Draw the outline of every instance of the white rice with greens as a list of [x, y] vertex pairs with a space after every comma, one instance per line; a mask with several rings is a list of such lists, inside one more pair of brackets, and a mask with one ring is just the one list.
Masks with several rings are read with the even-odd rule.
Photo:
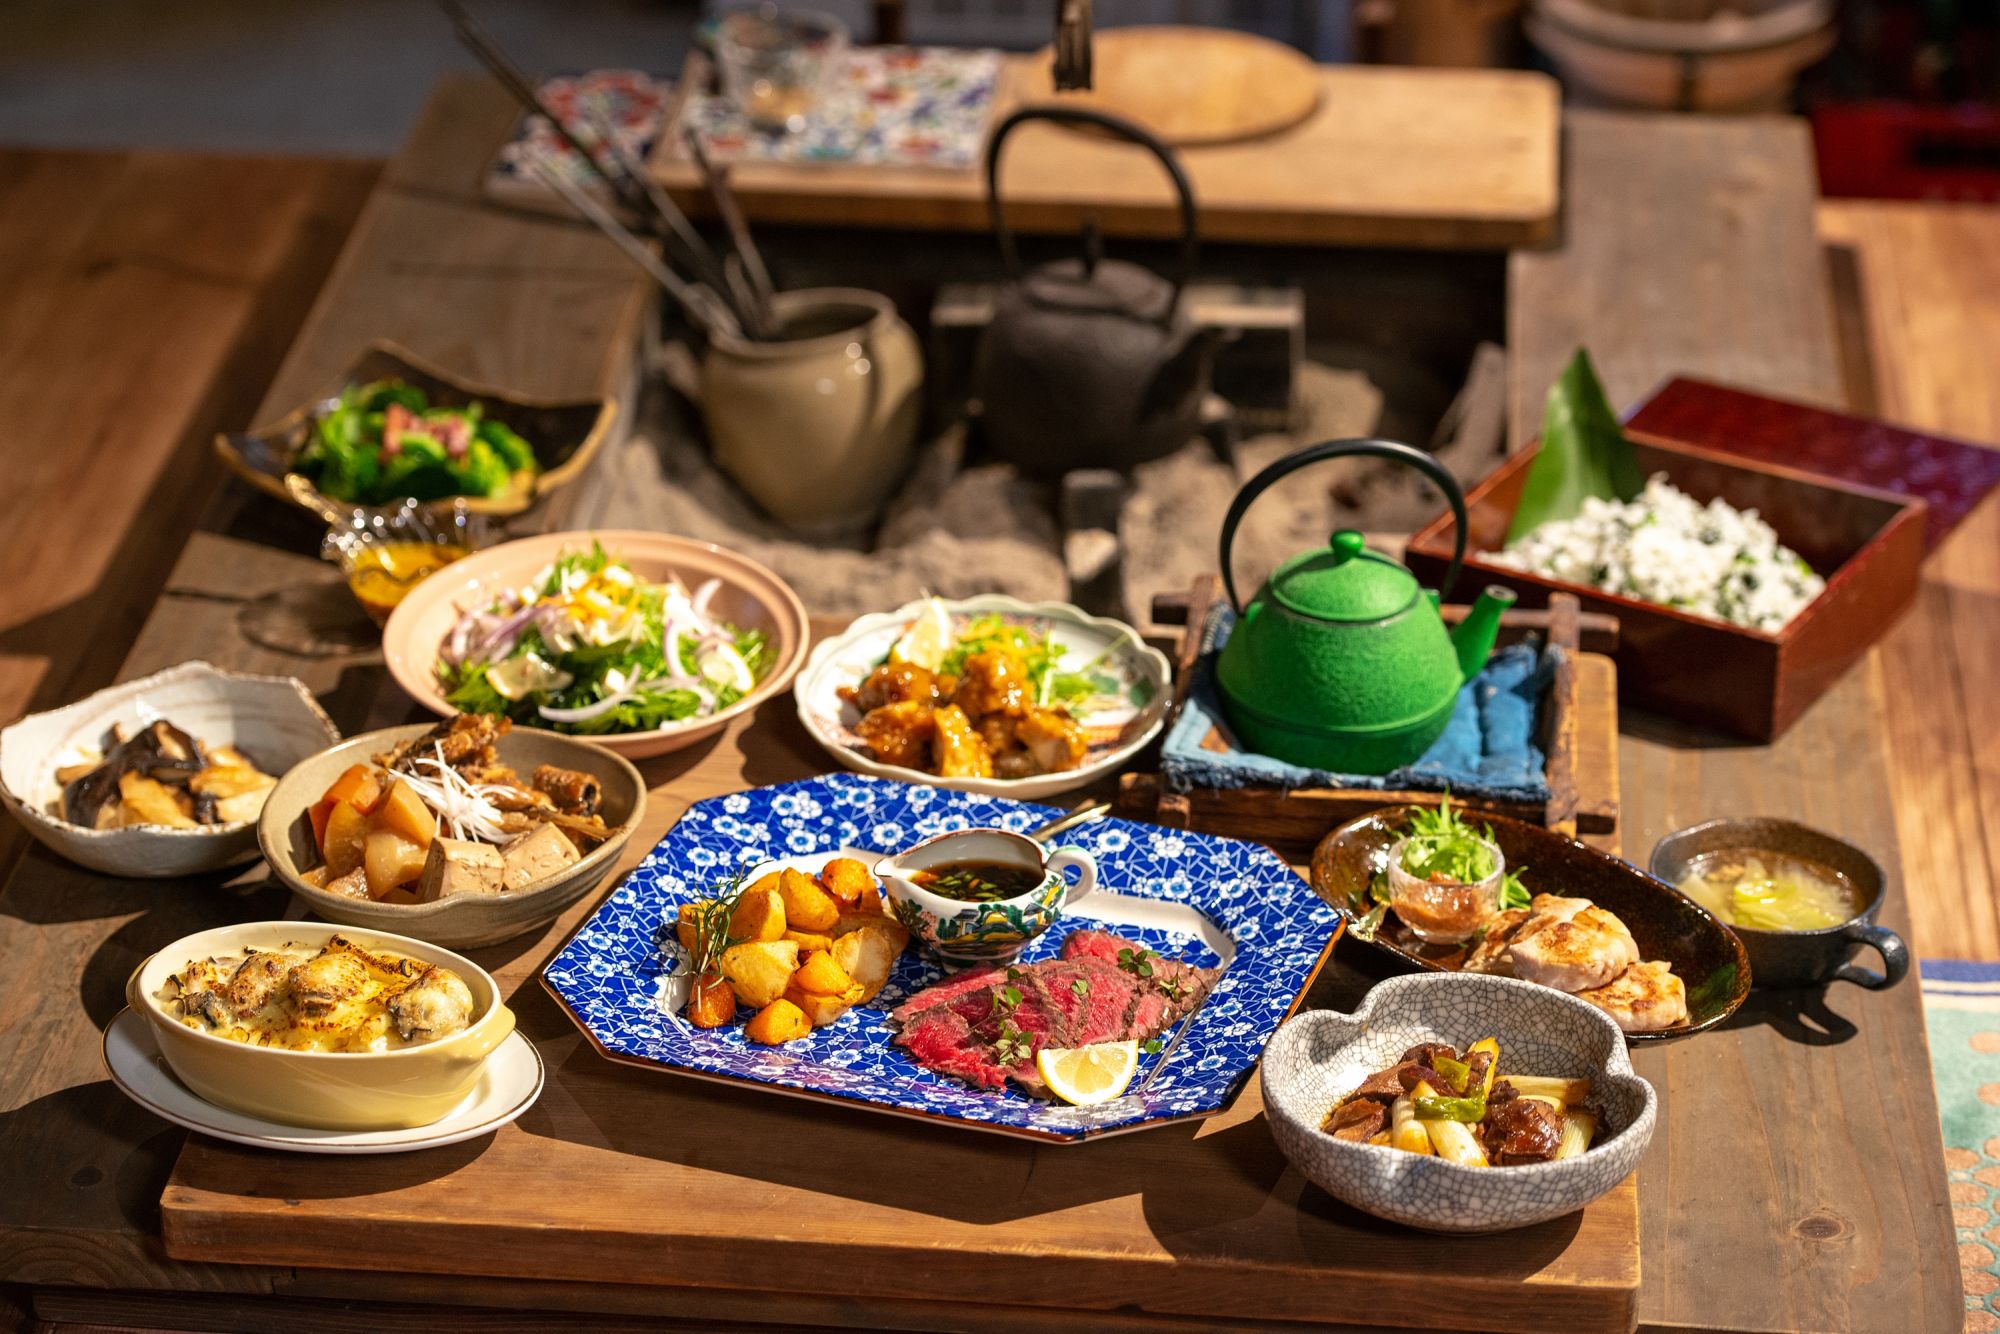
[[1704, 506], [1656, 474], [1630, 503], [1588, 498], [1575, 518], [1545, 522], [1489, 559], [1499, 564], [1767, 632], [1779, 631], [1826, 586], [1798, 554], [1780, 544], [1774, 529], [1753, 510], [1738, 510], [1718, 497]]

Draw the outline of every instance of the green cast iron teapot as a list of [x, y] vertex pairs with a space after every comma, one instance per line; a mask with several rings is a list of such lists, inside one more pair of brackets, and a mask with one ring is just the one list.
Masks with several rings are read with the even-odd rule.
[[[1221, 568], [1238, 621], [1220, 656], [1217, 673], [1226, 716], [1246, 747], [1291, 763], [1342, 773], [1384, 774], [1418, 759], [1446, 729], [1462, 686], [1485, 665], [1495, 642], [1500, 614], [1515, 601], [1513, 592], [1493, 586], [1482, 592], [1457, 630], [1448, 631], [1439, 612], [1440, 597], [1455, 583], [1465, 553], [1468, 525], [1463, 494], [1453, 476], [1430, 455], [1402, 443], [1350, 438], [1308, 446], [1275, 461], [1249, 480], [1235, 497], [1221, 530]], [[1238, 598], [1231, 568], [1232, 544], [1238, 525], [1255, 500], [1276, 481], [1301, 468], [1332, 458], [1360, 455], [1388, 458], [1420, 470], [1445, 493], [1455, 520], [1455, 550], [1440, 592], [1424, 590], [1407, 567], [1367, 548], [1359, 531], [1339, 530], [1326, 547], [1301, 553], [1281, 563], [1247, 606]]]

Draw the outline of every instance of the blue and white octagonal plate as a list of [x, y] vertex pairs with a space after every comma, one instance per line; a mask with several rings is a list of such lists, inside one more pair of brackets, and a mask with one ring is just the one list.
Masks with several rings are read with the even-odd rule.
[[1070, 930], [1085, 926], [1115, 931], [1172, 958], [1225, 970], [1207, 1001], [1143, 1059], [1128, 1093], [1086, 1109], [1042, 1101], [1013, 1090], [980, 1090], [922, 1068], [894, 1043], [886, 1015], [905, 998], [942, 977], [939, 967], [908, 949], [880, 995], [806, 1038], [774, 1048], [748, 1042], [740, 1022], [708, 1031], [688, 1025], [678, 1002], [686, 985], [671, 975], [679, 950], [669, 929], [681, 903], [709, 896], [713, 885], [752, 861], [795, 858], [814, 867], [837, 850], [872, 860], [939, 833], [978, 826], [1027, 831], [1062, 813], [1057, 808], [852, 774], [837, 774], [697, 802], [544, 967], [542, 980], [609, 1059], [1043, 1141], [1066, 1143], [1213, 1114], [1231, 1104], [1274, 1031], [1299, 1003], [1340, 931], [1339, 916], [1273, 853], [1258, 844], [1112, 819], [1071, 831], [1057, 841], [1089, 850], [1100, 864], [1100, 887], [1027, 949], [1025, 961], [1052, 956]]

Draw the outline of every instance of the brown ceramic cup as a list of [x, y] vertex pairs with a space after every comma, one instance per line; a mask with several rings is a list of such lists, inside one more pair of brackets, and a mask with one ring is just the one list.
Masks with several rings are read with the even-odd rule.
[[[1836, 981], [1851, 982], [1870, 989], [1885, 989], [1899, 983], [1909, 971], [1909, 950], [1898, 934], [1875, 921], [1887, 891], [1887, 880], [1878, 862], [1853, 844], [1788, 820], [1769, 818], [1712, 820], [1668, 834], [1653, 848], [1650, 873], [1670, 885], [1677, 885], [1694, 862], [1719, 852], [1770, 852], [1812, 860], [1845, 876], [1862, 897], [1863, 907], [1848, 921], [1816, 930], [1778, 931], [1729, 926], [1742, 942], [1750, 962], [1753, 986], [1760, 989], [1810, 987]], [[1882, 958], [1881, 973], [1848, 961], [1852, 946], [1872, 947]]]

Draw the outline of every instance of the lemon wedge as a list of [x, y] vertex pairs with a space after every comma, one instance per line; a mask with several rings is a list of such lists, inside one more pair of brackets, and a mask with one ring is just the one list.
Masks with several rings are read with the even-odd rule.
[[952, 644], [953, 637], [950, 614], [942, 601], [934, 597], [926, 600], [914, 621], [905, 630], [890, 650], [889, 662], [915, 664], [935, 673]]
[[1125, 1091], [1136, 1071], [1139, 1053], [1137, 1041], [1128, 1040], [1095, 1044], [1072, 1049], [1043, 1048], [1036, 1055], [1037, 1071], [1050, 1090], [1065, 1102], [1080, 1106], [1101, 1103], [1117, 1097]]

